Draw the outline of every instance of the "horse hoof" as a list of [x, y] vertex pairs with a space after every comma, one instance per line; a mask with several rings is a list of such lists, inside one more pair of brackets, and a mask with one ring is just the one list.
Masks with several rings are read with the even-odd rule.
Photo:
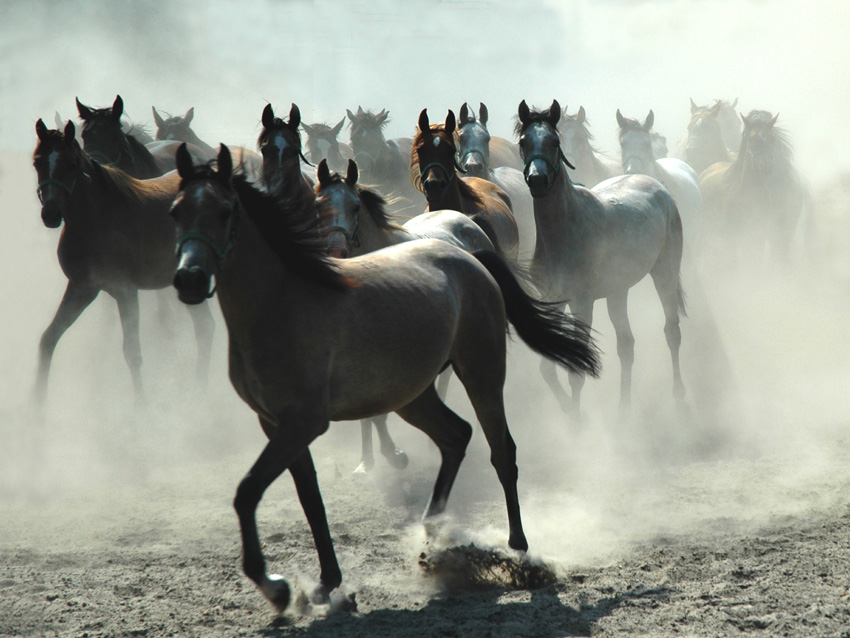
[[398, 449], [394, 449], [390, 454], [385, 455], [385, 457], [391, 466], [396, 469], [402, 470], [407, 468], [409, 461], [408, 456], [402, 451]]
[[509, 539], [508, 544], [511, 549], [524, 552], [527, 552], [528, 548], [528, 543], [526, 537], [522, 534], [520, 534], [515, 537], [512, 534]]
[[263, 593], [276, 609], [280, 613], [284, 612], [288, 606], [291, 598], [291, 592], [288, 584], [282, 576], [273, 574], [266, 577], [265, 581], [260, 587]]
[[373, 467], [374, 462], [370, 463], [364, 462], [366, 461], [361, 461], [359, 465], [357, 466], [353, 472], [354, 475], [367, 475]]
[[313, 591], [309, 598], [311, 605], [326, 605], [330, 604], [330, 590], [326, 586], [319, 584]]

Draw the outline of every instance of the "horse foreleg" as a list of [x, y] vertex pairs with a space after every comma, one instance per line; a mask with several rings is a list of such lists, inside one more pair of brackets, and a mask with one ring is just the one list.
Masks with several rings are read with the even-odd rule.
[[431, 499], [425, 513], [425, 518], [435, 516], [443, 512], [468, 444], [472, 434], [471, 426], [446, 406], [439, 398], [432, 384], [415, 400], [397, 412], [403, 419], [429, 436], [440, 450], [442, 461], [434, 487]]
[[372, 436], [372, 423], [373, 419], [361, 419], [361, 461], [355, 469], [353, 474], [365, 474], [374, 467], [374, 462]]
[[43, 403], [46, 396], [48, 378], [52, 357], [59, 340], [65, 332], [79, 317], [85, 309], [92, 303], [99, 293], [97, 288], [79, 285], [69, 280], [66, 290], [54, 317], [50, 324], [41, 336], [39, 347], [39, 361], [33, 400], [39, 404]]
[[615, 330], [617, 345], [617, 353], [620, 361], [621, 369], [620, 400], [620, 410], [624, 413], [630, 409], [631, 399], [631, 392], [632, 372], [634, 360], [634, 338], [631, 330], [627, 312], [628, 290], [624, 292], [612, 295], [607, 298], [608, 313]]
[[234, 506], [239, 520], [243, 549], [243, 569], [245, 573], [279, 611], [285, 610], [290, 600], [290, 589], [286, 581], [279, 575], [267, 574], [256, 523], [256, 509], [265, 491], [287, 468], [291, 469], [302, 506], [312, 529], [319, 554], [322, 573], [322, 586], [330, 590], [341, 584], [341, 573], [337, 564], [311, 457], [307, 446], [327, 428], [327, 421], [321, 428], [317, 422], [312, 429], [307, 423], [299, 423], [300, 428], [282, 427], [282, 421], [275, 427], [261, 420], [264, 431], [271, 434], [270, 440], [248, 473], [239, 484], [234, 501]]
[[143, 403], [144, 396], [141, 372], [142, 359], [140, 341], [139, 306], [138, 291], [134, 289], [129, 289], [119, 292], [111, 292], [117, 303], [123, 331], [123, 350], [125, 361], [129, 367], [133, 383], [136, 401], [138, 403]]
[[186, 305], [192, 319], [196, 338], [198, 359], [197, 361], [196, 376], [199, 382], [204, 382], [208, 381], [212, 343], [215, 325], [210, 308], [208, 303], [193, 305]]

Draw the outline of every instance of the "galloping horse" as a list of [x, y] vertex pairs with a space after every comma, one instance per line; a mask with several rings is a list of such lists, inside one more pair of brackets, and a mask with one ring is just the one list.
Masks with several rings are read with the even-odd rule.
[[410, 177], [416, 188], [425, 194], [428, 203], [426, 211], [449, 209], [464, 213], [483, 229], [499, 253], [515, 262], [517, 255], [519, 240], [517, 225], [513, 217], [510, 198], [503, 190], [491, 182], [475, 177], [459, 177], [456, 171], [458, 167], [454, 113], [449, 109], [444, 125], [430, 125], [426, 109], [422, 109], [419, 119], [419, 129], [414, 139], [410, 161]]
[[731, 162], [733, 158], [725, 143], [719, 117], [721, 104], [718, 100], [712, 107], [696, 107], [692, 100], [691, 116], [688, 126], [688, 134], [684, 144], [683, 159], [693, 168], [698, 176], [711, 165], [718, 162]]
[[353, 149], [347, 144], [339, 142], [338, 135], [347, 119], [343, 117], [336, 125], [332, 127], [324, 123], [318, 123], [311, 125], [302, 122], [301, 126], [307, 134], [306, 150], [308, 159], [317, 166], [322, 159], [326, 159], [331, 170], [338, 171], [345, 170], [348, 160], [354, 157]]
[[[442, 210], [418, 215], [399, 227], [386, 212], [385, 201], [381, 195], [358, 185], [358, 170], [355, 162], [350, 159], [345, 180], [337, 173], [331, 174], [326, 161], [322, 159], [317, 170], [318, 182], [316, 189], [319, 226], [328, 233], [329, 254], [355, 257], [397, 244], [418, 239], [440, 239], [470, 252], [495, 249], [483, 230], [467, 217], [458, 211]], [[407, 456], [397, 448], [389, 434], [386, 414], [361, 421], [362, 445], [361, 461], [355, 472], [367, 472], [374, 464], [372, 445], [372, 423], [378, 432], [381, 451], [393, 467], [401, 469], [407, 465]], [[448, 380], [448, 371], [438, 377], [437, 390], [441, 398], [445, 396]]]
[[212, 276], [229, 334], [230, 378], [238, 394], [257, 414], [269, 442], [237, 490], [234, 503], [242, 535], [244, 572], [279, 610], [287, 608], [291, 589], [282, 577], [268, 574], [257, 531], [256, 509], [266, 489], [288, 468], [292, 476], [318, 551], [321, 574], [317, 596], [324, 598], [343, 581], [308, 445], [328, 429], [330, 421], [358, 419], [394, 411], [428, 435], [439, 447], [443, 459], [425, 516], [443, 513], [472, 432], [471, 426], [444, 405], [433, 388], [434, 377], [450, 363], [466, 389], [491, 449], [491, 461], [505, 492], [510, 530], [509, 547], [526, 550], [517, 494], [516, 449], [507, 426], [503, 402], [507, 321], [531, 347], [572, 369], [593, 373], [598, 368], [595, 353], [585, 340], [586, 331], [552, 308], [528, 298], [502, 260], [488, 251], [470, 254], [438, 239], [408, 242], [357, 258], [338, 260], [326, 256], [323, 235], [315, 232], [312, 202], [264, 193], [232, 173], [229, 151], [222, 145], [216, 170], [193, 166], [185, 148], [177, 152], [182, 187], [172, 209], [178, 228], [178, 265], [173, 281], [181, 300], [192, 305], [208, 298]]
[[79, 115], [83, 121], [82, 136], [86, 153], [93, 159], [103, 164], [113, 166], [138, 179], [146, 179], [162, 175], [165, 171], [159, 167], [154, 157], [141, 141], [123, 130], [121, 120], [124, 106], [122, 98], [119, 94], [111, 107], [93, 109], [82, 104], [77, 97], [76, 102]]
[[635, 119], [625, 118], [618, 109], [616, 114], [619, 130], [618, 134], [621, 148], [622, 169], [625, 174], [643, 174], [651, 176], [663, 184], [675, 201], [682, 220], [686, 243], [698, 242], [701, 238], [701, 229], [703, 214], [703, 204], [698, 175], [686, 162], [675, 158], [666, 158], [656, 159], [652, 149], [651, 132], [654, 121], [654, 114], [651, 109], [646, 119], [642, 124]]
[[[301, 122], [300, 109], [293, 103], [290, 110], [288, 122], [276, 117], [271, 104], [265, 105], [262, 115], [263, 130], [258, 138], [257, 144], [262, 156], [262, 180], [266, 187], [290, 194], [297, 193], [304, 197], [312, 197], [315, 174], [303, 154], [300, 134], [298, 129]], [[302, 168], [302, 160], [307, 164], [309, 168]]]
[[[731, 102], [725, 100], [717, 99], [712, 106], [695, 104], [694, 99], [690, 99], [690, 117], [691, 121], [700, 115], [714, 111], [723, 142], [728, 153], [732, 156], [736, 153], [740, 146], [742, 135], [742, 124], [736, 109], [738, 98]], [[677, 158], [688, 161], [687, 147], [689, 142], [688, 135], [679, 142], [675, 154]]]
[[356, 114], [347, 109], [346, 113], [350, 123], [350, 144], [356, 161], [365, 181], [376, 187], [381, 194], [388, 198], [392, 213], [411, 217], [421, 212], [416, 205], [418, 196], [409, 179], [409, 158], [413, 139], [406, 137], [387, 140], [384, 136], [383, 129], [388, 123], [389, 111], [383, 110], [376, 114], [371, 111], [365, 111], [359, 106]]
[[[38, 192], [42, 205], [41, 217], [47, 227], [56, 228], [64, 224], [57, 251], [60, 265], [68, 280], [66, 291], [53, 320], [41, 337], [35, 399], [42, 403], [46, 395], [49, 370], [55, 348], [60, 338], [103, 289], [117, 301], [123, 329], [125, 359], [130, 369], [137, 399], [142, 398], [138, 290], [163, 288], [169, 285], [176, 262], [173, 245], [175, 234], [174, 224], [167, 213], [178, 189], [178, 176], [174, 174], [151, 180], [136, 180], [122, 171], [90, 161], [75, 139], [75, 125], [69, 121], [63, 131], [49, 130], [40, 119], [35, 126], [39, 141], [34, 153], [34, 165], [38, 178]], [[191, 311], [198, 343], [198, 376], [205, 377], [209, 366], [210, 348], [214, 326], [208, 304]]]
[[[537, 225], [537, 242], [531, 269], [534, 280], [546, 299], [568, 304], [574, 315], [589, 327], [592, 322], [594, 301], [605, 297], [617, 339], [617, 350], [621, 365], [621, 408], [630, 404], [634, 341], [627, 314], [628, 290], [647, 274], [651, 276], [660, 297], [666, 320], [664, 331], [672, 359], [675, 398], [680, 401], [684, 395], [679, 363], [680, 333], [679, 316], [685, 309], [680, 277], [683, 242], [681, 221], [673, 198], [658, 181], [645, 175], [634, 174], [611, 178], [590, 189], [572, 183], [567, 173], [559, 133], [560, 107], [556, 99], [548, 110], [532, 112], [523, 100], [519, 105], [516, 131], [525, 165], [524, 174], [534, 200], [534, 212]], [[580, 374], [571, 374], [572, 406], [566, 405], [566, 397], [555, 375], [555, 368], [544, 362], [541, 371], [552, 389], [575, 418], [579, 417], [580, 395], [584, 380]]]
[[199, 148], [212, 159], [216, 156], [216, 151], [208, 144], [199, 138], [195, 131], [191, 127], [191, 123], [194, 117], [194, 107], [189, 108], [184, 116], [171, 116], [167, 114], [165, 119], [160, 115], [155, 106], [152, 106], [152, 111], [155, 123], [157, 127], [156, 136], [156, 140], [163, 141], [170, 140], [192, 144]]
[[467, 177], [475, 177], [491, 181], [507, 193], [518, 229], [520, 246], [518, 253], [520, 259], [530, 258], [533, 251], [534, 241], [534, 224], [532, 200], [525, 185], [521, 171], [513, 167], [513, 163], [496, 164], [498, 155], [507, 156], [507, 162], [514, 162], [511, 158], [516, 153], [516, 161], [521, 166], [517, 147], [511, 143], [509, 147], [498, 143], [504, 138], [491, 137], [486, 125], [488, 118], [488, 111], [484, 104], [480, 103], [478, 120], [465, 102], [460, 109], [457, 125], [459, 164]]
[[792, 149], [787, 132], [775, 126], [778, 116], [762, 110], [755, 110], [742, 117], [744, 128], [741, 145], [736, 159], [732, 162], [719, 162], [707, 168], [699, 178], [705, 199], [708, 216], [719, 228], [725, 241], [742, 250], [742, 254], [760, 260], [767, 248], [772, 259], [779, 262], [786, 262], [796, 226], [808, 197], [806, 188], [792, 161]]
[[584, 107], [580, 106], [575, 115], [570, 115], [563, 109], [560, 122], [558, 127], [562, 138], [562, 146], [565, 156], [576, 167], [570, 179], [575, 183], [591, 188], [605, 179], [621, 174], [620, 164], [602, 155], [592, 144], [593, 136], [589, 130], [589, 124]]

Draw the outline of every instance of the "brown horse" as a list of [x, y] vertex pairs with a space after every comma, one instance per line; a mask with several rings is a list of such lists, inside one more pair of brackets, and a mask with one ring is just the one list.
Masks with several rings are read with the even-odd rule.
[[[309, 198], [313, 195], [314, 173], [310, 164], [303, 154], [299, 126], [301, 122], [300, 108], [292, 102], [288, 121], [276, 117], [271, 103], [265, 106], [261, 118], [263, 129], [258, 138], [257, 145], [262, 157], [262, 180], [266, 187], [295, 196]], [[302, 161], [308, 166], [302, 167]]]
[[[38, 140], [33, 159], [38, 178], [38, 193], [42, 204], [41, 219], [49, 229], [64, 224], [57, 251], [60, 265], [68, 280], [66, 291], [54, 318], [41, 337], [35, 399], [41, 403], [46, 395], [49, 370], [55, 348], [60, 338], [103, 289], [117, 301], [124, 335], [124, 355], [131, 372], [137, 399], [142, 398], [138, 289], [162, 289], [170, 284], [176, 262], [174, 251], [175, 228], [168, 211], [178, 189], [179, 177], [174, 173], [152, 180], [138, 180], [119, 170], [93, 162], [84, 153], [75, 139], [75, 125], [69, 121], [64, 130], [48, 130], [40, 118], [36, 124]], [[198, 374], [205, 377], [208, 370], [213, 323], [208, 305], [204, 304], [192, 313], [198, 344]]]
[[453, 112], [449, 109], [445, 124], [430, 125], [426, 109], [422, 109], [419, 119], [419, 127], [411, 151], [410, 172], [411, 180], [416, 188], [425, 194], [427, 201], [426, 211], [448, 209], [464, 213], [483, 229], [499, 253], [512, 261], [516, 261], [519, 244], [518, 228], [513, 215], [510, 197], [496, 184], [480, 178], [458, 176], [456, 120]]
[[682, 158], [695, 170], [698, 175], [711, 165], [718, 162], [732, 162], [734, 157], [727, 147], [724, 138], [719, 116], [722, 104], [719, 100], [711, 107], [698, 107], [691, 100], [691, 116], [688, 126], [688, 133], [684, 146], [684, 154]]
[[464, 385], [491, 450], [491, 460], [504, 491], [509, 521], [509, 546], [520, 551], [528, 547], [521, 520], [517, 488], [516, 448], [506, 424], [503, 395], [508, 320], [529, 346], [570, 368], [596, 372], [596, 352], [585, 343], [585, 328], [526, 295], [502, 259], [490, 252], [468, 253], [438, 239], [407, 242], [356, 258], [338, 260], [326, 256], [323, 235], [316, 232], [311, 202], [263, 193], [233, 173], [229, 152], [222, 145], [216, 170], [194, 167], [186, 149], [177, 152], [182, 189], [172, 208], [178, 226], [178, 266], [173, 279], [181, 300], [192, 305], [208, 298], [213, 275], [229, 335], [229, 376], [239, 396], [256, 412], [269, 442], [239, 486], [234, 501], [242, 536], [244, 572], [279, 610], [287, 608], [291, 589], [282, 577], [268, 574], [257, 529], [256, 509], [266, 489], [288, 469], [313, 534], [321, 565], [320, 588], [315, 594], [324, 599], [342, 580], [309, 446], [334, 421], [351, 420], [394, 411], [432, 438], [441, 451], [442, 461], [426, 516], [443, 513], [473, 429], [439, 400], [432, 381], [450, 363]]
[[719, 162], [707, 168], [700, 176], [700, 184], [705, 202], [707, 216], [726, 243], [730, 243], [745, 257], [760, 262], [767, 249], [772, 260], [781, 263], [786, 262], [796, 227], [808, 198], [807, 190], [792, 160], [793, 152], [787, 132], [776, 126], [778, 116], [763, 110], [755, 110], [742, 117], [744, 126], [741, 145], [736, 159], [731, 162]]
[[619, 163], [604, 156], [592, 143], [594, 138], [589, 129], [589, 124], [584, 107], [580, 106], [576, 114], [569, 115], [565, 106], [562, 112], [559, 128], [562, 138], [562, 144], [565, 155], [575, 167], [570, 179], [575, 183], [590, 188], [611, 177], [622, 174]]

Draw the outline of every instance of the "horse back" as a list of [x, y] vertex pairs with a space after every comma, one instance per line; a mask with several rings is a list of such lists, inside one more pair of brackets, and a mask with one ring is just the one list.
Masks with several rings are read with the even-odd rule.
[[523, 170], [523, 163], [517, 146], [508, 140], [504, 138], [496, 136], [492, 136], [490, 140], [490, 168], [493, 169], [500, 167], [510, 167], [519, 170]]
[[464, 197], [464, 212], [480, 225], [500, 251], [511, 258], [515, 257], [518, 249], [519, 233], [513, 213], [511, 199], [507, 192], [497, 185], [490, 181], [475, 177], [462, 177], [460, 178], [479, 200], [469, 197]]

